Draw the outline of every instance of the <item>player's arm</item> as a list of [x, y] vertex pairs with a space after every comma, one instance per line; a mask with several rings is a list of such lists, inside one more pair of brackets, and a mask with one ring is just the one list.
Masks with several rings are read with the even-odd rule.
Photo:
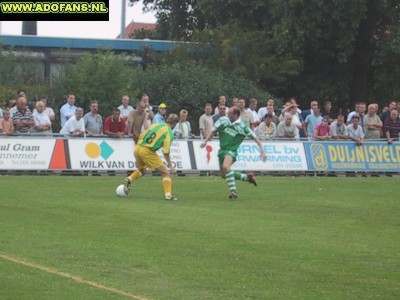
[[172, 131], [170, 135], [169, 131], [165, 136], [165, 138], [163, 142], [163, 147], [162, 149], [164, 157], [168, 165], [168, 167], [171, 173], [174, 174], [176, 173], [175, 167], [173, 165], [169, 155], [170, 151], [170, 148], [173, 140], [173, 136]]
[[204, 148], [209, 140], [211, 140], [214, 135], [215, 135], [216, 131], [214, 131], [212, 130], [207, 136], [203, 142], [201, 143], [200, 147], [203, 148]]
[[202, 148], [204, 148], [209, 140], [211, 140], [216, 133], [218, 133], [218, 130], [222, 125], [220, 118], [213, 126], [211, 131], [208, 134], [205, 139], [200, 146]]
[[170, 171], [170, 173], [175, 174], [176, 174], [176, 170], [172, 163], [171, 158], [170, 160], [170, 155], [165, 153], [164, 152], [164, 157], [168, 165], [168, 167]]
[[264, 162], [265, 160], [266, 162], [267, 157], [263, 148], [262, 142], [260, 140], [257, 136], [253, 136], [253, 138], [256, 143], [260, 149], [260, 155]]

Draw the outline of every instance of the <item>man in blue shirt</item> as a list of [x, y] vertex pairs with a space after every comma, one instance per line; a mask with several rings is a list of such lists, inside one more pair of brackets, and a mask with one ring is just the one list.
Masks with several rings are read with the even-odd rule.
[[165, 123], [166, 108], [167, 108], [166, 104], [165, 103], [161, 103], [158, 108], [158, 111], [156, 115], [155, 113], [153, 120], [153, 124], [158, 123]]
[[67, 97], [67, 102], [61, 107], [60, 112], [60, 116], [61, 126], [62, 128], [67, 121], [67, 120], [74, 116], [77, 108], [75, 105], [75, 101], [76, 97], [75, 94], [71, 93], [69, 93]]

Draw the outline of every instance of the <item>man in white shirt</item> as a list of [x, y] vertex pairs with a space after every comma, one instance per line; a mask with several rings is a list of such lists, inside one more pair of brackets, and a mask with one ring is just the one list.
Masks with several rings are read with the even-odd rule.
[[[43, 112], [49, 117], [50, 121], [54, 121], [55, 119], [55, 115], [54, 111], [51, 107], [47, 107], [47, 99], [46, 97], [42, 97], [38, 100], [42, 102], [43, 102], [45, 107]], [[37, 109], [36, 110], [36, 107], [33, 111], [34, 114]]]
[[257, 99], [253, 98], [250, 98], [249, 101], [249, 106], [247, 109], [247, 111], [251, 113], [253, 118], [254, 124], [254, 129], [252, 130], [255, 130], [258, 126], [260, 124], [260, 120], [261, 120], [258, 115], [257, 110], [256, 112], [258, 102]]
[[359, 117], [358, 115], [354, 115], [353, 117], [352, 124], [350, 124], [348, 125], [348, 129], [349, 139], [350, 139], [356, 142], [357, 145], [362, 145], [364, 142], [364, 133], [363, 129], [359, 124]]
[[[266, 114], [270, 113], [267, 108], [268, 106], [272, 106], [274, 109], [274, 99], [270, 98], [272, 99], [268, 99], [268, 100], [265, 107], [260, 107], [258, 111], [258, 116], [260, 120], [263, 120]], [[273, 117], [275, 114], [275, 112], [273, 112]]]
[[132, 106], [130, 104], [129, 106], [130, 97], [127, 95], [123, 95], [121, 98], [121, 105], [117, 107], [120, 111], [120, 116], [127, 120], [127, 116], [128, 117], [130, 112], [134, 110]]
[[68, 135], [76, 137], [80, 136], [84, 136], [85, 130], [83, 115], [84, 112], [82, 108], [78, 107], [75, 112], [75, 116], [72, 117], [65, 123], [60, 132], [62, 134]]
[[35, 110], [34, 111], [32, 115], [33, 119], [34, 119], [35, 125], [31, 127], [31, 133], [50, 134], [52, 133], [52, 126], [51, 121], [48, 115], [45, 111], [45, 103], [42, 101], [37, 101]]
[[345, 123], [345, 119], [344, 115], [340, 114], [337, 116], [337, 120], [334, 121], [331, 125], [332, 137], [333, 139], [346, 140], [348, 139], [348, 131], [347, 126]]
[[211, 131], [214, 123], [211, 115], [212, 111], [212, 106], [210, 103], [206, 103], [204, 109], [204, 114], [200, 116], [199, 120], [199, 124], [200, 136], [205, 139]]

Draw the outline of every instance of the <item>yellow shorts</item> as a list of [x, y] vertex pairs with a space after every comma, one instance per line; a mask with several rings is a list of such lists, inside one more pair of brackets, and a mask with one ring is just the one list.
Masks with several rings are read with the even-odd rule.
[[159, 168], [163, 165], [163, 163], [161, 159], [156, 152], [153, 151], [145, 147], [139, 146], [141, 145], [136, 145], [134, 150], [134, 154], [136, 161], [136, 165], [138, 169], [143, 169], [147, 167], [147, 168], [155, 170]]

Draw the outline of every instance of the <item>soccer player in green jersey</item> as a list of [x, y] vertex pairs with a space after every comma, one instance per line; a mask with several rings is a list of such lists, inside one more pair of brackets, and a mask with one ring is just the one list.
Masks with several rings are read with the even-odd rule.
[[237, 150], [244, 139], [247, 137], [254, 139], [260, 149], [260, 155], [265, 162], [266, 158], [266, 155], [263, 149], [261, 141], [256, 136], [245, 123], [240, 120], [240, 109], [237, 107], [231, 107], [228, 112], [228, 116], [223, 116], [215, 123], [212, 130], [200, 146], [202, 148], [204, 148], [209, 140], [213, 137], [216, 132], [219, 132], [220, 144], [220, 149], [218, 153], [221, 177], [226, 179], [230, 192], [229, 199], [236, 199], [238, 196], [236, 188], [236, 180], [247, 181], [257, 186], [257, 184], [253, 173], [246, 174], [232, 171], [231, 166], [236, 160], [237, 154], [238, 156]]
[[[165, 196], [165, 200], [179, 200], [172, 195], [172, 183], [170, 173], [177, 173], [169, 157], [171, 143], [174, 137], [172, 130], [180, 119], [176, 114], [170, 114], [165, 123], [157, 123], [153, 124], [145, 131], [140, 134], [138, 142], [135, 147], [134, 154], [136, 161], [137, 170], [131, 173], [125, 180], [125, 193], [128, 194], [131, 188], [131, 183], [136, 180], [145, 175], [146, 169], [147, 167], [151, 169], [157, 170], [160, 172], [162, 179], [162, 184]], [[161, 148], [168, 165], [169, 171], [156, 152]]]

